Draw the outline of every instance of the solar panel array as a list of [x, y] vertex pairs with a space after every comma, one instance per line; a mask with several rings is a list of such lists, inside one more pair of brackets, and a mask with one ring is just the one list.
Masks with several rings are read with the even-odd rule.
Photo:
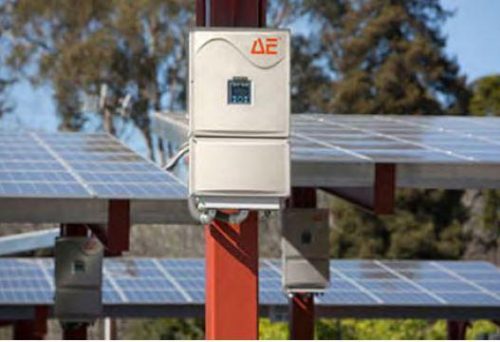
[[187, 190], [183, 184], [171, 175], [139, 156], [107, 134], [60, 133], [51, 134], [27, 133], [0, 133], [0, 197], [9, 198], [90, 198], [113, 199], [166, 199], [186, 197]]
[[[291, 116], [292, 124], [291, 140], [293, 161], [351, 162], [368, 163], [485, 163], [500, 164], [500, 117], [490, 117], [387, 115], [345, 115], [323, 114], [295, 114]], [[188, 119], [185, 113], [157, 113], [155, 130], [166, 139], [186, 140], [188, 132]]]
[[[317, 304], [324, 306], [348, 307], [353, 306], [384, 306], [487, 307], [500, 309], [500, 271], [494, 265], [484, 262], [426, 261], [383, 261], [331, 260], [331, 285], [324, 295], [317, 296]], [[204, 261], [200, 259], [167, 259], [141, 258], [135, 259], [122, 258], [118, 259], [106, 259], [104, 265], [103, 301], [107, 305], [183, 305], [204, 303], [204, 281], [205, 276]], [[54, 268], [52, 259], [29, 259], [11, 258], [0, 260], [0, 305], [24, 305], [51, 304], [54, 291], [53, 276]], [[287, 299], [281, 288], [281, 266], [279, 260], [262, 260], [259, 268], [260, 284], [260, 304], [279, 306], [287, 304]]]
[[389, 163], [489, 163], [500, 164], [500, 118], [491, 118], [436, 116], [411, 116], [302, 114], [292, 116], [292, 154], [294, 160], [314, 160], [343, 162], [347, 161]]

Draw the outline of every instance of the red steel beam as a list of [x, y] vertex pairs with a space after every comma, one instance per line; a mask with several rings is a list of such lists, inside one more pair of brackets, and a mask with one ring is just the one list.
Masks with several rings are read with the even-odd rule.
[[80, 324], [72, 327], [63, 329], [63, 340], [86, 340], [87, 338], [87, 324]]
[[80, 236], [87, 236], [88, 232], [88, 227], [84, 224], [62, 224], [60, 228], [60, 236], [64, 236], [68, 237], [71, 236], [75, 237]]
[[107, 248], [106, 255], [111, 256], [120, 256], [124, 251], [128, 251], [130, 247], [130, 229], [131, 225], [130, 216], [130, 202], [127, 200], [112, 200], [109, 202], [108, 215], [107, 238]]
[[396, 168], [394, 164], [382, 164], [375, 164], [375, 180], [372, 187], [346, 187], [324, 188], [322, 190], [344, 199], [364, 209], [379, 215], [388, 215], [393, 214], [395, 202], [396, 184]]
[[289, 327], [290, 339], [295, 340], [310, 340], [314, 339], [314, 323], [315, 319], [314, 310], [314, 298], [313, 294], [305, 293], [296, 293], [291, 296], [290, 314], [290, 325]]
[[36, 306], [35, 309], [35, 316], [34, 320], [26, 320], [18, 321], [14, 322], [13, 331], [13, 340], [41, 340], [45, 339], [47, 332], [48, 307], [44, 306]]
[[[297, 340], [310, 340], [314, 339], [315, 316], [314, 311], [314, 295], [307, 293], [296, 293], [291, 295], [289, 302], [289, 331], [290, 339]], [[316, 208], [317, 204], [316, 188], [292, 188], [292, 195], [288, 201], [288, 207], [293, 208]]]
[[469, 322], [465, 321], [447, 321], [447, 338], [450, 340], [464, 340], [466, 339], [466, 335], [467, 329], [470, 324]]
[[247, 219], [241, 225], [233, 225], [217, 221], [205, 227], [206, 249], [206, 292], [205, 323], [207, 339], [258, 339], [258, 236], [257, 232], [258, 224], [258, 216], [256, 212], [252, 212]]
[[219, 27], [266, 27], [266, 18], [267, 0], [196, 0], [196, 26]]
[[[223, 222], [217, 221], [210, 225], [205, 226], [206, 250], [206, 294], [205, 315], [206, 339], [258, 339], [258, 216], [257, 212], [251, 212], [246, 220], [241, 225], [231, 225]], [[266, 0], [196, 0], [196, 20], [197, 26], [213, 27], [265, 27]]]

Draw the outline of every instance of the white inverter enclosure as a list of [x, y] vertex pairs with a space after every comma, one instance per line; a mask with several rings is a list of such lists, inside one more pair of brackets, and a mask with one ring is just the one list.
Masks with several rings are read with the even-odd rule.
[[237, 136], [254, 137], [263, 136], [285, 138], [289, 136], [290, 118], [290, 36], [288, 30], [247, 29], [197, 29], [190, 32], [189, 97], [190, 127], [191, 133], [197, 136]]
[[190, 144], [190, 163], [189, 186], [190, 196], [197, 198], [200, 209], [279, 209], [282, 199], [290, 195], [290, 149], [289, 145], [290, 123], [290, 34], [288, 30], [198, 28], [190, 32], [189, 94]]
[[[220, 138], [192, 138], [190, 146], [190, 154], [192, 162], [190, 166], [190, 193], [203, 197], [213, 197], [217, 202], [217, 208], [229, 208], [248, 207], [251, 198], [266, 197], [270, 207], [260, 207], [270, 209], [279, 204], [278, 199], [289, 195], [290, 179], [289, 145], [287, 140], [281, 139], [242, 139]], [[221, 204], [221, 197], [233, 197], [225, 204]], [[249, 207], [259, 206], [265, 202], [260, 201]], [[243, 201], [241, 205], [237, 205], [239, 200]], [[207, 203], [207, 207], [215, 206]]]

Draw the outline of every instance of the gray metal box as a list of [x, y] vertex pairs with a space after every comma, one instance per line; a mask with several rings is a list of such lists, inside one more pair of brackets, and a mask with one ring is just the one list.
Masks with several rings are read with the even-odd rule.
[[285, 209], [282, 213], [281, 219], [282, 231], [283, 286], [286, 291], [291, 292], [315, 292], [324, 290], [328, 287], [330, 274], [329, 267], [329, 211], [322, 209]]
[[61, 322], [92, 322], [102, 314], [102, 294], [101, 296], [102, 276], [103, 246], [97, 239], [84, 237], [63, 237], [56, 240], [55, 253], [55, 284], [56, 288], [55, 295], [55, 315]]

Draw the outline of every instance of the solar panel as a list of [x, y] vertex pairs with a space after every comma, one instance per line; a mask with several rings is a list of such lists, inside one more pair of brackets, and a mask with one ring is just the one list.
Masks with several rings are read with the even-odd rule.
[[110, 199], [161, 199], [184, 198], [187, 191], [184, 185], [174, 177], [136, 154], [108, 135], [102, 134], [59, 133], [55, 134], [33, 133], [22, 133], [16, 134], [0, 133], [0, 197], [41, 198], [87, 198]]
[[29, 132], [11, 133], [0, 132], [0, 207], [0, 222], [39, 223], [108, 223], [108, 201], [113, 200], [129, 200], [131, 223], [192, 223], [186, 205], [187, 187], [173, 175], [141, 157], [107, 134], [61, 133], [50, 134]]
[[[421, 188], [465, 189], [470, 188], [500, 188], [500, 118], [433, 116], [354, 115], [297, 114], [292, 116], [291, 144], [292, 158], [292, 185], [297, 186], [322, 187], [373, 187], [375, 176], [375, 165], [380, 164], [394, 164], [396, 168], [396, 185], [400, 187]], [[159, 135], [178, 144], [187, 139], [188, 127], [186, 115], [157, 113], [154, 127]]]
[[[316, 297], [319, 315], [331, 317], [400, 317], [403, 313], [407, 317], [420, 317], [447, 318], [451, 314], [467, 318], [489, 318], [500, 310], [500, 271], [494, 265], [484, 262], [404, 261], [332, 260], [330, 265], [332, 273], [331, 284], [325, 293]], [[150, 308], [152, 317], [158, 314], [155, 308], [172, 306], [176, 308], [173, 312], [174, 317], [180, 306], [202, 307], [204, 303], [205, 268], [203, 259], [112, 258], [104, 261], [103, 299], [105, 307], [134, 307], [132, 311], [123, 311], [123, 315], [140, 312], [146, 316], [148, 311], [136, 311]], [[29, 306], [53, 303], [53, 276], [54, 268], [52, 259], [1, 258], [0, 263], [0, 313], [5, 306]], [[289, 300], [281, 287], [281, 266], [279, 260], [261, 260], [259, 270], [260, 286], [259, 291], [260, 305], [285, 308]], [[433, 273], [434, 277], [419, 276]], [[412, 278], [409, 274], [419, 275]], [[113, 311], [116, 316], [119, 311]]]

